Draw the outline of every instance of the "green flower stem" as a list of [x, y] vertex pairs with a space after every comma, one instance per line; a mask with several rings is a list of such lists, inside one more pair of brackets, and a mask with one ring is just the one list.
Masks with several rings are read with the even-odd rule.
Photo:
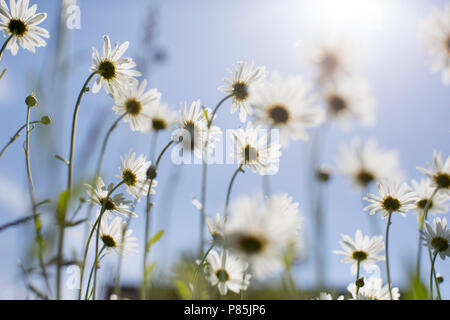
[[[80, 275], [80, 283], [79, 300], [81, 300], [81, 296], [83, 277], [88, 253], [91, 240], [94, 233], [97, 228], [97, 226], [100, 227], [100, 222], [103, 215], [106, 210], [105, 205], [103, 203], [100, 213], [91, 230], [85, 247], [84, 254], [81, 266]], [[108, 192], [106, 199], [110, 198], [113, 192], [123, 184], [124, 184], [124, 181], [121, 181], [121, 182]]]
[[118, 124], [127, 114], [128, 113], [125, 113], [115, 120], [115, 121], [109, 129], [104, 139], [101, 150], [96, 169], [96, 178], [100, 176], [101, 172], [101, 169], [107, 145], [110, 137], [112, 133], [116, 128]]
[[[146, 299], [147, 288], [146, 265], [147, 260], [150, 249], [151, 248], [147, 248], [147, 243], [149, 239], [150, 227], [150, 216], [152, 204], [151, 201], [151, 191], [154, 180], [154, 178], [150, 179], [150, 183], [147, 194], [146, 209], [146, 214], [144, 247], [143, 270], [143, 276], [141, 292], [141, 296], [142, 300]], [[172, 139], [163, 149], [159, 155], [155, 164], [155, 172], [157, 172], [158, 168], [163, 156], [166, 152], [172, 145], [174, 142]]]
[[393, 300], [392, 291], [392, 287], [390, 275], [389, 260], [389, 255], [388, 251], [389, 245], [388, 247], [389, 237], [389, 231], [391, 223], [392, 213], [393, 212], [389, 212], [388, 216], [388, 220], [386, 228], [385, 244], [386, 264], [386, 271], [388, 284], [390, 300]]
[[[89, 290], [92, 278], [94, 273], [94, 269], [98, 268], [96, 264], [93, 264], [93, 265], [90, 272], [87, 285], [85, 296], [85, 300], [88, 300], [89, 296]], [[99, 258], [105, 249], [107, 247], [104, 245], [98, 254], [97, 258], [96, 256], [96, 261], [99, 261]], [[81, 292], [81, 287], [80, 290]]]
[[[76, 105], [74, 111], [71, 136], [69, 161], [68, 168], [68, 176], [67, 189], [68, 203], [70, 203], [72, 188], [73, 162], [74, 158], [74, 151], [76, 132], [76, 127], [79, 109], [82, 97], [87, 90], [89, 83], [92, 79], [98, 72], [93, 72], [87, 79], [82, 88], [77, 99]], [[58, 242], [57, 267], [57, 299], [60, 300], [61, 298], [61, 278], [62, 258], [64, 243], [65, 225], [64, 220], [60, 226], [60, 230]]]
[[[27, 124], [25, 124], [21, 127], [20, 127], [18, 131], [13, 135], [8, 143], [1, 149], [0, 154], [0, 158], [2, 157], [8, 147], [15, 141], [16, 141], [22, 131], [26, 128], [27, 128]], [[41, 121], [31, 121], [33, 122], [29, 122], [28, 125], [32, 125], [42, 123]]]
[[[243, 169], [243, 164], [240, 164], [240, 165], [235, 172], [232, 177], [229, 184], [226, 196], [226, 198], [224, 210], [224, 224], [226, 224], [228, 220], [228, 210], [231, 194], [232, 187], [236, 178], [240, 171], [244, 173]], [[226, 260], [227, 256], [226, 252], [225, 247], [226, 240], [224, 240], [223, 250], [222, 259], [222, 268], [225, 268]]]
[[[441, 296], [440, 292], [439, 283], [436, 274], [435, 270], [433, 270], [435, 268], [432, 268], [433, 271], [432, 272], [433, 277], [435, 282], [437, 294], [438, 295], [438, 299], [441, 300]], [[433, 259], [433, 253], [432, 255], [431, 249], [428, 249], [429, 257], [431, 264], [434, 265]]]
[[418, 247], [417, 251], [416, 270], [416, 276], [418, 280], [420, 277], [421, 260], [422, 252], [422, 238], [423, 228], [426, 221], [427, 221], [429, 209], [431, 208], [432, 201], [434, 197], [437, 193], [439, 188], [435, 188], [435, 189], [430, 197], [427, 201], [425, 205], [423, 213], [423, 217], [419, 227], [419, 232]]
[[29, 185], [29, 189], [32, 206], [33, 218], [35, 226], [36, 236], [36, 240], [38, 244], [38, 254], [39, 264], [48, 290], [51, 294], [51, 289], [45, 265], [43, 257], [43, 253], [42, 242], [43, 240], [41, 232], [41, 228], [38, 214], [37, 209], [38, 204], [36, 198], [32, 176], [31, 168], [30, 153], [30, 116], [31, 108], [30, 105], [27, 109], [26, 126], [26, 139], [25, 148], [26, 162], [27, 174]]
[[358, 299], [358, 296], [360, 288], [356, 283], [357, 283], [360, 278], [360, 265], [361, 261], [359, 260], [358, 259], [357, 266], [357, 271], [355, 284], [356, 284], [356, 299]]
[[[430, 294], [432, 300], [433, 298], [433, 277], [434, 273], [435, 261], [437, 257], [438, 253], [438, 251], [436, 251], [433, 256], [431, 264], [430, 279]], [[439, 299], [440, 301], [440, 296]]]
[[196, 290], [197, 286], [198, 276], [200, 272], [200, 271], [204, 264], [206, 260], [206, 259], [210, 252], [215, 246], [214, 242], [208, 249], [204, 255], [201, 261], [197, 267], [194, 274], [193, 282], [193, 299], [197, 299], [196, 298], [195, 294], [198, 292]]
[[200, 241], [199, 256], [203, 256], [204, 245], [205, 241], [205, 229], [206, 213], [205, 209], [206, 203], [207, 168], [208, 166], [207, 161], [207, 149], [209, 141], [210, 131], [212, 124], [216, 114], [221, 106], [229, 99], [234, 95], [230, 94], [222, 99], [217, 105], [214, 110], [211, 116], [211, 119], [207, 119], [208, 123], [208, 128], [204, 145], [204, 149], [203, 164], [202, 173], [201, 196], [201, 202], [202, 206], [201, 206], [200, 229]]
[[1, 49], [0, 50], [0, 60], [7, 46], [10, 41], [10, 40], [15, 36], [11, 34], [4, 43]]

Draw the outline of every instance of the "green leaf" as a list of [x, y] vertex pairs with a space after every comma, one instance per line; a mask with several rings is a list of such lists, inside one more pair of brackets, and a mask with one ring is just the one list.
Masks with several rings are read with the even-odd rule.
[[0, 79], [3, 77], [7, 70], [6, 68], [5, 68], [0, 75]]
[[206, 120], [207, 120], [207, 123], [210, 124], [210, 122], [206, 108], [202, 107], [202, 110]]
[[54, 157], [59, 160], [66, 164], [67, 165], [71, 164], [70, 163], [69, 161], [60, 156], [56, 154], [55, 153]]
[[416, 275], [411, 274], [409, 280], [408, 288], [404, 294], [404, 298], [407, 300], [430, 300], [427, 287], [422, 281], [415, 276]]
[[60, 224], [64, 223], [65, 221], [66, 213], [68, 205], [68, 193], [66, 189], [65, 191], [64, 191], [60, 193], [57, 205], [57, 219]]
[[191, 300], [192, 298], [191, 290], [190, 289], [188, 285], [184, 282], [180, 280], [175, 280], [174, 283], [177, 290], [178, 294], [182, 300]]
[[161, 230], [156, 234], [147, 242], [145, 251], [148, 252], [151, 247], [152, 246], [157, 242], [160, 240], [164, 233], [164, 230]]

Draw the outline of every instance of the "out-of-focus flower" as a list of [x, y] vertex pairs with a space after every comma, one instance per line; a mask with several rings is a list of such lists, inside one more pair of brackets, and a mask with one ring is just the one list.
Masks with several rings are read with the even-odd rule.
[[251, 169], [252, 171], [261, 175], [269, 175], [278, 172], [279, 159], [281, 155], [280, 149], [281, 147], [278, 143], [274, 142], [269, 144], [269, 134], [265, 133], [259, 136], [262, 129], [260, 126], [254, 127], [250, 121], [245, 130], [241, 128], [231, 131], [235, 144], [235, 148], [232, 156], [238, 160], [239, 164], [243, 165]]
[[224, 79], [225, 85], [219, 87], [219, 90], [225, 93], [233, 96], [231, 111], [232, 115], [239, 109], [239, 117], [241, 122], [246, 122], [247, 114], [252, 115], [253, 113], [249, 101], [250, 96], [249, 89], [250, 86], [264, 80], [266, 76], [266, 71], [265, 67], [260, 67], [254, 68], [254, 62], [248, 63], [244, 60], [237, 63], [237, 65], [233, 65], [233, 70], [229, 71], [230, 75], [230, 79]]
[[323, 91], [323, 96], [327, 106], [327, 114], [329, 119], [337, 121], [343, 129], [349, 129], [351, 126], [351, 120], [355, 120], [359, 122], [364, 126], [370, 126], [374, 125], [376, 119], [375, 104], [375, 99], [371, 91], [370, 87], [365, 79], [344, 77], [338, 79], [335, 81], [324, 86]]
[[442, 71], [442, 82], [447, 85], [450, 84], [450, 4], [447, 4], [442, 10], [438, 8], [434, 8], [430, 15], [425, 20], [421, 22], [422, 37], [428, 52], [429, 57], [433, 62], [431, 69], [433, 73], [436, 73]]
[[366, 270], [372, 270], [376, 263], [385, 259], [385, 257], [378, 255], [384, 248], [383, 236], [376, 236], [372, 237], [366, 236], [363, 237], [361, 230], [356, 230], [355, 241], [347, 235], [341, 234], [343, 241], [339, 242], [344, 251], [336, 250], [332, 252], [344, 256], [341, 262], [347, 263], [351, 263], [351, 271], [356, 276], [358, 264]]
[[448, 210], [448, 202], [450, 199], [447, 194], [438, 192], [431, 198], [434, 192], [431, 181], [428, 179], [421, 179], [419, 183], [415, 180], [412, 181], [412, 186], [417, 197], [416, 208], [419, 214], [419, 215], [423, 215], [426, 207], [427, 207], [429, 213], [446, 213]]
[[103, 48], [101, 57], [95, 46], [93, 49], [93, 65], [90, 69], [90, 72], [96, 72], [98, 76], [92, 88], [93, 93], [98, 93], [103, 85], [108, 94], [116, 94], [128, 88], [128, 86], [135, 84], [137, 81], [134, 77], [141, 76], [141, 73], [135, 70], [131, 70], [137, 65], [131, 58], [121, 58], [129, 46], [129, 42], [125, 42], [121, 45], [117, 44], [111, 51], [111, 44], [109, 36], [105, 35], [104, 40]]
[[135, 213], [129, 210], [131, 203], [132, 202], [125, 200], [122, 193], [116, 194], [107, 198], [108, 194], [113, 189], [113, 184], [110, 184], [107, 189], [101, 177], [99, 176], [96, 182], [96, 186], [94, 187], [88, 184], [84, 185], [87, 187], [86, 193], [88, 194], [89, 198], [88, 202], [91, 204], [95, 204], [101, 206], [105, 206], [105, 213], [109, 218], [113, 218], [113, 213], [118, 213], [127, 216], [131, 215], [137, 217]]
[[450, 157], [448, 157], [444, 164], [442, 153], [434, 149], [433, 156], [433, 164], [431, 167], [430, 164], [428, 169], [417, 167], [418, 170], [429, 177], [432, 181], [432, 185], [434, 188], [438, 188], [440, 192], [443, 192], [450, 196]]
[[[247, 273], [248, 263], [245, 262], [240, 258], [231, 254], [230, 252], [226, 252], [226, 259], [223, 260], [223, 251], [220, 256], [215, 250], [211, 250], [206, 258], [208, 263], [207, 268], [207, 272], [208, 279], [212, 286], [217, 286], [221, 295], [226, 295], [229, 290], [235, 293], [239, 293], [241, 290], [245, 291], [249, 287], [251, 275]], [[225, 265], [222, 264], [225, 260]]]
[[213, 243], [221, 247], [224, 243], [224, 234], [225, 224], [224, 219], [219, 215], [221, 214], [217, 213], [214, 219], [213, 219], [209, 217], [206, 218], [206, 224], [209, 231], [213, 239]]
[[253, 274], [260, 280], [269, 274], [277, 272], [283, 268], [283, 255], [289, 246], [296, 241], [299, 229], [301, 226], [301, 220], [298, 214], [298, 204], [285, 194], [274, 196], [265, 200], [259, 195], [251, 197], [244, 196], [236, 200], [232, 207], [230, 219], [225, 226], [225, 237], [226, 245], [234, 252], [242, 256], [244, 260], [249, 262]]
[[4, 0], [0, 0], [0, 30], [3, 31], [5, 37], [12, 37], [5, 48], [10, 50], [12, 55], [15, 56], [19, 50], [19, 46], [35, 54], [35, 47], [45, 47], [47, 42], [41, 38], [50, 38], [49, 32], [45, 29], [38, 26], [41, 23], [47, 18], [47, 13], [36, 13], [37, 9], [37, 5], [35, 4], [28, 8], [29, 0], [10, 0], [10, 9]]
[[[319, 297], [315, 299], [318, 300], [334, 300], [331, 294], [324, 292], [320, 292]], [[340, 296], [335, 300], [344, 300], [344, 296], [342, 295]]]
[[364, 197], [364, 200], [373, 203], [364, 208], [365, 211], [370, 210], [369, 214], [372, 215], [382, 211], [382, 218], [386, 217], [393, 212], [397, 212], [406, 217], [406, 212], [410, 210], [414, 210], [417, 199], [416, 195], [411, 190], [406, 183], [401, 183], [391, 180], [384, 180], [377, 184], [377, 189], [378, 195], [372, 194], [368, 194], [368, 197]]
[[432, 224], [426, 221], [425, 227], [425, 231], [422, 238], [425, 240], [425, 245], [431, 250], [439, 254], [440, 258], [441, 257], [444, 261], [446, 257], [450, 257], [450, 229], [447, 228], [447, 221], [444, 217], [442, 220], [439, 218], [435, 218]]
[[[364, 286], [360, 288], [357, 295], [357, 288], [355, 283], [350, 283], [347, 289], [352, 295], [353, 299], [358, 300], [390, 300], [389, 287], [388, 285], [383, 286], [383, 282], [381, 278], [375, 277], [371, 277], [367, 279], [366, 278]], [[392, 300], [399, 300], [400, 296], [399, 289], [395, 287], [391, 289], [392, 295]]]
[[177, 119], [177, 113], [169, 107], [168, 103], [161, 102], [157, 104], [152, 104], [148, 111], [148, 116], [150, 121], [147, 122], [147, 126], [146, 131], [155, 131], [168, 130], [173, 126]]
[[378, 147], [377, 142], [373, 139], [369, 140], [364, 144], [360, 138], [354, 138], [349, 146], [345, 145], [341, 145], [338, 161], [339, 171], [350, 178], [355, 186], [365, 189], [374, 182], [389, 178], [397, 180], [401, 180], [403, 176], [399, 167], [399, 153], [395, 150], [385, 150]]
[[147, 81], [143, 80], [140, 85], [137, 82], [132, 84], [123, 90], [119, 91], [114, 95], [115, 105], [113, 109], [115, 113], [121, 116], [125, 114], [124, 119], [125, 122], [130, 123], [131, 131], [143, 131], [147, 130], [151, 121], [150, 118], [150, 109], [157, 108], [162, 94], [155, 88], [145, 92]]
[[324, 115], [323, 110], [315, 107], [316, 98], [311, 94], [312, 84], [305, 81], [301, 76], [282, 78], [279, 73], [274, 72], [272, 75], [272, 81], [259, 84], [250, 87], [251, 103], [255, 110], [255, 123], [271, 129], [278, 129], [282, 146], [287, 148], [289, 140], [308, 139], [306, 128], [315, 127], [324, 121]]
[[154, 189], [157, 185], [157, 181], [153, 180], [152, 186], [150, 186], [150, 179], [147, 178], [147, 171], [151, 164], [150, 160], [147, 162], [144, 154], [139, 155], [136, 159], [136, 153], [130, 151], [125, 157], [121, 157], [121, 166], [119, 169], [121, 173], [117, 177], [123, 180], [126, 187], [127, 192], [131, 195], [135, 197], [138, 202], [140, 201], [140, 195], [147, 195], [149, 191], [149, 188], [151, 188], [150, 193], [155, 195], [156, 191]]
[[137, 254], [137, 240], [135, 237], [131, 237], [132, 232], [131, 228], [126, 230], [127, 224], [121, 217], [115, 217], [110, 224], [105, 216], [102, 219], [100, 226], [100, 238], [107, 250], [114, 250], [117, 254], [122, 255], [133, 255]]

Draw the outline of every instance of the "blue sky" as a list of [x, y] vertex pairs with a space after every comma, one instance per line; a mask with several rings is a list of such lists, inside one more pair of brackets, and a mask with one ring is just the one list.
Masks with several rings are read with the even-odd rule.
[[[360, 72], [369, 79], [377, 101], [377, 124], [371, 128], [355, 127], [347, 133], [333, 125], [326, 146], [325, 163], [335, 166], [339, 145], [359, 136], [364, 138], [375, 137], [382, 147], [399, 151], [408, 181], [422, 177], [414, 168], [430, 163], [433, 149], [441, 150], [446, 158], [450, 154], [448, 122], [450, 98], [449, 89], [442, 84], [440, 76], [429, 74], [429, 64], [419, 34], [418, 21], [426, 16], [434, 4], [441, 7], [449, 1], [402, 0], [378, 1], [367, 8], [359, 6], [357, 10], [327, 10], [322, 1], [231, 1], [175, 0], [153, 1], [81, 0], [81, 30], [67, 30], [67, 52], [63, 55], [70, 68], [65, 95], [61, 83], [52, 83], [52, 54], [56, 43], [57, 7], [53, 1], [40, 1], [38, 10], [48, 12], [49, 17], [43, 24], [52, 34], [47, 47], [38, 49], [35, 55], [22, 50], [15, 58], [6, 52], [0, 64], [9, 68], [0, 88], [0, 145], [24, 123], [25, 116], [24, 97], [43, 86], [46, 99], [42, 109], [54, 119], [55, 143], [49, 138], [50, 128], [40, 129], [40, 138], [32, 150], [35, 155], [41, 150], [48, 152], [35, 158], [33, 165], [39, 199], [53, 196], [66, 184], [64, 166], [52, 157], [55, 152], [67, 157], [71, 116], [76, 96], [89, 73], [92, 46], [101, 48], [103, 35], [108, 34], [114, 42], [130, 41], [131, 45], [127, 55], [134, 57], [139, 54], [143, 20], [150, 5], [158, 8], [157, 44], [167, 52], [168, 59], [148, 75], [150, 86], [158, 88], [164, 100], [177, 109], [185, 101], [200, 99], [204, 105], [212, 107], [224, 96], [217, 89], [233, 63], [244, 58], [253, 59], [257, 65], [265, 65], [269, 71], [278, 70], [282, 75], [300, 74], [312, 80], [314, 75], [310, 66], [303, 59], [311, 40], [325, 32], [340, 32], [353, 37], [366, 56]], [[159, 260], [162, 272], [184, 250], [197, 250], [199, 214], [191, 204], [191, 196], [200, 194], [201, 166], [177, 167], [169, 163], [162, 163], [154, 211], [154, 231], [165, 228], [170, 219], [170, 229], [153, 253], [153, 258]], [[367, 214], [362, 211], [360, 194], [351, 189], [349, 181], [336, 174], [329, 186], [323, 249], [326, 255], [327, 286], [345, 288], [353, 279], [348, 265], [343, 265], [331, 251], [337, 249], [341, 233], [353, 235], [358, 228], [368, 232]], [[306, 175], [309, 142], [296, 142], [283, 151], [279, 173], [271, 179], [273, 192], [286, 192], [300, 203], [300, 209], [305, 221], [302, 234], [309, 242], [313, 235], [308, 189], [303, 180]], [[20, 142], [16, 142], [0, 161], [0, 224], [25, 215], [29, 201], [26, 186], [25, 162]], [[406, 217], [394, 216], [390, 252], [394, 285], [403, 286], [407, 277], [405, 270], [414, 262], [417, 244], [416, 217], [411, 214]], [[9, 244], [0, 248], [1, 264], [0, 282], [12, 291], [0, 293], [0, 298], [20, 297], [21, 291], [15, 280], [19, 274], [16, 260], [24, 256], [24, 235], [32, 229], [22, 228], [0, 234], [0, 242]], [[83, 100], [79, 121], [78, 151], [89, 138], [88, 131], [97, 124], [104, 133], [115, 119], [110, 98], [103, 92], [97, 95], [87, 94]], [[149, 150], [150, 136], [131, 132], [128, 125], [123, 122], [114, 133], [106, 156], [103, 177], [112, 182], [120, 164], [120, 156], [132, 149], [140, 153]], [[207, 211], [212, 215], [222, 210], [226, 187], [235, 167], [214, 165], [210, 168]], [[232, 196], [250, 194], [261, 189], [261, 178], [249, 171], [238, 177]], [[299, 286], [310, 287], [314, 282], [312, 258], [295, 268], [295, 277]], [[131, 283], [139, 281], [142, 256], [126, 259], [123, 280]], [[237, 115], [231, 115], [227, 105], [220, 111], [216, 124], [226, 129], [240, 126]], [[90, 161], [77, 154], [75, 172], [92, 167], [97, 159], [98, 144]], [[143, 234], [143, 211], [131, 225], [140, 240]], [[73, 231], [66, 249], [79, 248], [81, 232]], [[445, 278], [450, 279], [450, 270], [445, 262], [439, 261], [436, 268]], [[450, 294], [450, 280], [442, 284], [442, 293], [447, 299]], [[159, 138], [159, 150], [170, 137], [165, 135]], [[387, 222], [379, 220], [380, 231]], [[40, 72], [44, 75], [41, 81], [36, 81]], [[430, 266], [424, 258], [424, 271]], [[172, 192], [174, 201], [167, 202]]]

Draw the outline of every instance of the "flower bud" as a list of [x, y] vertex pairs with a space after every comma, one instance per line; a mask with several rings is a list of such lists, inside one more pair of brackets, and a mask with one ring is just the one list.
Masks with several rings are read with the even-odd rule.
[[157, 171], [155, 166], [152, 165], [147, 171], [147, 178], [150, 180], [155, 179], [157, 175]]
[[33, 93], [29, 95], [25, 100], [26, 105], [29, 107], [34, 107], [38, 105], [38, 101], [34, 94]]
[[41, 121], [42, 124], [46, 125], [46, 126], [51, 124], [51, 122], [52, 122], [50, 117], [48, 116], [43, 116], [40, 121]]

